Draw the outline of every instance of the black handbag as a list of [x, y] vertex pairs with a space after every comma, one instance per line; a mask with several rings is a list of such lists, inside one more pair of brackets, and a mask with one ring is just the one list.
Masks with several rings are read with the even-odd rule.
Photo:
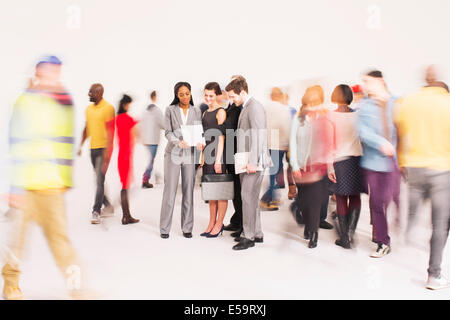
[[202, 196], [203, 200], [230, 200], [234, 199], [234, 175], [230, 174], [208, 174], [202, 176]]

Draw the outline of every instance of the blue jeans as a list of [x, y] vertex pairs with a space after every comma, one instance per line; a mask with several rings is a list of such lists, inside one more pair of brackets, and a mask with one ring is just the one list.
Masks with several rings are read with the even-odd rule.
[[150, 157], [148, 166], [143, 176], [143, 182], [148, 182], [151, 176], [151, 175], [153, 168], [154, 161], [155, 159], [158, 146], [159, 145], [146, 145], [148, 148], [150, 152]]
[[268, 189], [261, 199], [261, 201], [269, 204], [271, 202], [275, 199], [275, 194], [276, 190], [280, 188], [280, 186], [276, 184], [276, 178], [279, 173], [283, 171], [283, 158], [286, 152], [286, 151], [270, 149], [269, 151], [270, 153], [273, 164], [269, 171], [270, 177], [270, 184]]

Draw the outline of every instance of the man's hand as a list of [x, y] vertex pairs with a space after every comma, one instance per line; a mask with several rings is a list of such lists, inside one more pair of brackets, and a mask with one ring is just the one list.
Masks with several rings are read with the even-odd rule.
[[80, 156], [82, 155], [82, 148], [80, 147], [77, 152], [77, 155]]
[[246, 166], [242, 168], [247, 170], [247, 174], [251, 174], [256, 173], [257, 169], [257, 166], [254, 165], [250, 163], [248, 163], [247, 166]]
[[190, 147], [188, 143], [185, 141], [183, 140], [178, 143], [179, 148], [184, 149], [186, 149]]
[[295, 171], [293, 171], [293, 175], [295, 180], [297, 181], [301, 179], [302, 175], [300, 168], [299, 170]]
[[383, 153], [385, 155], [390, 157], [393, 156], [395, 151], [393, 145], [391, 143], [387, 143], [379, 147], [379, 151]]
[[400, 167], [399, 170], [402, 177], [405, 182], [407, 181], [408, 176], [407, 169], [404, 167]]
[[203, 150], [205, 146], [201, 143], [197, 143], [197, 149], [198, 151], [202, 151]]

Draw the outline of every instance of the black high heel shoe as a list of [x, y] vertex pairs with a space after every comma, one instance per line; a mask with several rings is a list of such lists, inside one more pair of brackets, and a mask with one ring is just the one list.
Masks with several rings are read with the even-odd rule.
[[205, 236], [208, 238], [215, 238], [219, 236], [220, 235], [222, 235], [224, 229], [224, 225], [222, 225], [222, 227], [220, 231], [216, 234], [212, 234], [210, 233]]
[[204, 232], [200, 234], [200, 236], [205, 237], [211, 233], [209, 232]]

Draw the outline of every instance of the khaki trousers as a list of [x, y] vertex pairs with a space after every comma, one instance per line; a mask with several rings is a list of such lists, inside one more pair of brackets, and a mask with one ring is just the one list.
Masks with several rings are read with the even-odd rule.
[[66, 216], [64, 201], [64, 190], [51, 190], [49, 191], [27, 191], [22, 205], [23, 215], [16, 222], [16, 230], [13, 230], [10, 246], [10, 251], [5, 265], [2, 270], [5, 288], [12, 287], [18, 287], [20, 272], [19, 266], [29, 227], [32, 223], [36, 223], [41, 227], [53, 255], [58, 266], [66, 279], [73, 274], [75, 270], [80, 270], [76, 263], [76, 254], [68, 238]]

